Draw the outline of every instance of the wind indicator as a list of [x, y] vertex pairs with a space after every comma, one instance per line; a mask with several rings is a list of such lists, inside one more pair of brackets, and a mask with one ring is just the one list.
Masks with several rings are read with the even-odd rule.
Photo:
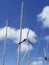
[[2, 65], [4, 65], [5, 60], [6, 50], [6, 43], [7, 35], [7, 31], [8, 21], [6, 21], [6, 31], [5, 38], [4, 45], [4, 49], [2, 59]]
[[[21, 43], [27, 41], [28, 43], [28, 65], [30, 65], [30, 43], [32, 45], [34, 44], [30, 42], [32, 41], [30, 41], [28, 35], [29, 37], [29, 29], [27, 33], [27, 38], [22, 41]], [[35, 40], [36, 43], [38, 37], [36, 36], [35, 35], [33, 40], [32, 38], [33, 42]]]

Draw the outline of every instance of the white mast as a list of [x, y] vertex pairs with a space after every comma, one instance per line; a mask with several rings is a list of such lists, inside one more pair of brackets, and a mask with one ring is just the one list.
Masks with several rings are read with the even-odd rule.
[[30, 44], [28, 42], [28, 65], [30, 65]]
[[20, 56], [21, 46], [20, 41], [21, 43], [22, 31], [22, 25], [23, 13], [23, 3], [22, 1], [21, 13], [20, 25], [20, 40], [18, 48], [18, 58], [17, 65], [20, 65]]
[[28, 47], [28, 65], [30, 65], [30, 45], [28, 37], [29, 33], [29, 29], [27, 35]]
[[6, 21], [6, 31], [5, 38], [4, 45], [4, 49], [2, 59], [2, 65], [4, 65], [5, 58], [6, 50], [6, 44], [7, 32], [8, 21]]

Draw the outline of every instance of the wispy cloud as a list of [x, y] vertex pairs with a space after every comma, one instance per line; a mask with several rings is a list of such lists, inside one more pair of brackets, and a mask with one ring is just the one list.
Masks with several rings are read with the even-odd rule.
[[39, 61], [40, 60], [44, 59], [42, 57], [38, 57]]
[[33, 65], [43, 65], [43, 61], [41, 60], [37, 60], [39, 61], [34, 61], [30, 64]]
[[49, 27], [49, 6], [47, 6], [43, 8], [42, 12], [38, 14], [38, 20], [41, 21], [42, 21], [44, 27]]
[[[20, 39], [20, 29], [16, 30], [15, 28], [8, 27], [7, 30], [7, 38], [12, 39], [16, 44], [19, 43]], [[22, 40], [20, 41], [23, 41], [26, 37], [27, 39], [27, 34], [28, 30], [29, 30], [29, 34], [28, 37], [30, 41], [30, 42], [34, 43], [36, 41], [35, 36], [37, 36], [35, 32], [31, 30], [28, 29], [29, 28], [26, 28], [22, 29]], [[6, 27], [2, 28], [0, 28], [0, 40], [5, 38], [6, 31]], [[28, 49], [28, 43], [27, 45], [25, 41], [22, 45], [21, 43], [21, 51], [27, 51]], [[30, 51], [32, 48], [32, 46], [30, 46]]]

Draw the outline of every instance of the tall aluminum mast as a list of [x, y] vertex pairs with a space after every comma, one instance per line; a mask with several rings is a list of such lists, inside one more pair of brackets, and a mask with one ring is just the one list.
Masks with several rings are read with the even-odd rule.
[[23, 3], [22, 1], [21, 13], [20, 25], [20, 39], [18, 49], [18, 58], [17, 65], [20, 65], [20, 56], [21, 46], [20, 41], [21, 43], [22, 31], [22, 25], [23, 13]]
[[5, 38], [4, 45], [4, 49], [2, 59], [2, 65], [4, 65], [5, 58], [6, 50], [6, 44], [7, 32], [8, 21], [6, 21], [6, 31]]

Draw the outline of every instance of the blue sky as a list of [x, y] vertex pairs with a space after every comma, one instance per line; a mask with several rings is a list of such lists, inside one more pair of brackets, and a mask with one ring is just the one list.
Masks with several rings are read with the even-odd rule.
[[[24, 35], [23, 33], [24, 36], [26, 31], [29, 29], [31, 30], [31, 34], [33, 32], [35, 32], [38, 37], [38, 41], [33, 45], [31, 46], [30, 57], [30, 61], [31, 65], [38, 65], [39, 64], [40, 65], [45, 65], [49, 64], [49, 62], [46, 62], [44, 59], [44, 52], [43, 48], [46, 48], [47, 44], [48, 43], [49, 43], [49, 1], [47, 0], [23, 0], [24, 4], [24, 8], [23, 19], [23, 23], [22, 28], [26, 30], [22, 30], [24, 31], [24, 33], [23, 31]], [[2, 65], [2, 58], [3, 52], [4, 38], [2, 37], [4, 37], [6, 22], [7, 19], [8, 21], [8, 28], [9, 26], [8, 30], [9, 29], [8, 33], [9, 31], [8, 35], [9, 34], [6, 43], [7, 41], [6, 45], [7, 51], [6, 52], [5, 61], [5, 65], [16, 65], [17, 63], [17, 51], [18, 45], [16, 40], [14, 40], [18, 37], [16, 36], [17, 37], [13, 36], [18, 34], [18, 36], [19, 36], [18, 32], [19, 33], [20, 26], [20, 22], [21, 8], [22, 0], [0, 0], [0, 65]], [[24, 50], [22, 51], [21, 52], [21, 65], [27, 65], [27, 53], [26, 48], [24, 52]], [[47, 52], [46, 53], [49, 58], [49, 49], [48, 51], [49, 47], [49, 44], [48, 45]], [[25, 60], [22, 60], [25, 53], [26, 53], [26, 55], [24, 59]], [[12, 33], [10, 36], [10, 31]], [[38, 62], [38, 64], [36, 63]], [[27, 42], [26, 43], [27, 45]]]

